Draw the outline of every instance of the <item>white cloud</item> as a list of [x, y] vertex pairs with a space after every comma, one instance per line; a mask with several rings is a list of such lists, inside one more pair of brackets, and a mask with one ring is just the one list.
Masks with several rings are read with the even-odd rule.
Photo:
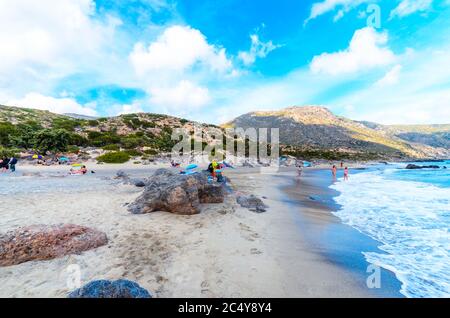
[[314, 19], [322, 15], [333, 11], [337, 8], [341, 8], [338, 12], [334, 17], [334, 21], [337, 21], [342, 18], [344, 14], [355, 8], [363, 3], [369, 2], [369, 0], [325, 0], [321, 2], [317, 2], [312, 5], [311, 11], [309, 17], [305, 20], [305, 24]]
[[198, 63], [203, 64], [215, 71], [224, 72], [228, 71], [233, 66], [226, 56], [225, 49], [217, 47], [208, 43], [206, 37], [198, 30], [185, 26], [173, 26], [168, 28], [153, 42], [147, 47], [141, 42], [137, 43], [129, 58], [137, 73], [143, 75], [155, 71], [184, 71]]
[[[1, 90], [0, 103], [5, 103], [12, 100], [22, 100], [25, 95], [29, 97], [37, 97], [36, 92], [44, 96], [53, 96], [60, 95], [53, 89], [61, 84], [60, 80], [75, 73], [79, 74], [85, 72], [92, 74], [103, 70], [102, 63], [108, 64], [108, 54], [110, 53], [116, 28], [121, 23], [117, 18], [108, 17], [103, 20], [94, 17], [95, 11], [95, 4], [93, 0], [41, 0], [37, 1], [25, 0], [15, 0], [13, 1], [0, 1], [0, 86]], [[55, 103], [59, 105], [91, 114], [91, 110], [77, 107], [76, 103], [63, 98], [63, 102]], [[45, 108], [45, 104], [40, 104], [40, 108]], [[54, 100], [50, 98], [51, 102], [55, 105]], [[40, 102], [45, 102], [41, 97]]]
[[391, 11], [390, 16], [391, 19], [395, 17], [402, 17], [410, 15], [416, 12], [421, 12], [426, 11], [430, 9], [433, 2], [433, 0], [401, 0], [401, 1], [397, 7]]
[[0, 53], [0, 75], [12, 70], [16, 72], [24, 71], [31, 75], [45, 71], [49, 72], [52, 76], [72, 70], [75, 65], [93, 55], [97, 55], [99, 50], [120, 22], [116, 19], [111, 19], [104, 23], [97, 22], [92, 17], [96, 4], [91, 0], [42, 0], [38, 1], [20, 0], [13, 1], [0, 1], [0, 42], [2, 46]]
[[171, 111], [175, 111], [179, 114], [185, 114], [194, 109], [198, 109], [208, 104], [211, 100], [208, 89], [197, 85], [189, 81], [183, 80], [173, 87], [154, 87], [149, 89], [149, 93], [151, 94], [150, 101], [151, 104], [158, 106]]
[[95, 105], [81, 105], [73, 99], [69, 98], [56, 98], [42, 95], [38, 93], [29, 93], [21, 99], [11, 100], [6, 103], [7, 105], [12, 106], [31, 108], [43, 110], [48, 110], [52, 112], [61, 114], [68, 113], [74, 113], [82, 115], [95, 116], [98, 114], [94, 108]]
[[370, 85], [365, 88], [346, 95], [333, 101], [333, 105], [356, 105], [355, 110], [346, 114], [352, 118], [373, 121], [388, 124], [428, 124], [433, 123], [450, 124], [450, 91], [447, 84], [450, 80], [450, 69], [441, 66], [450, 64], [450, 57], [447, 53], [449, 46], [437, 49], [428, 49], [418, 52], [410, 52], [399, 57], [401, 64], [401, 75], [395, 81], [395, 72], [400, 72], [398, 65], [389, 71], [392, 81], [387, 85]]
[[402, 69], [402, 65], [395, 65], [394, 67], [385, 74], [386, 75], [374, 84], [377, 86], [385, 86], [397, 84], [399, 81], [400, 74]]
[[271, 52], [276, 49], [280, 47], [280, 45], [276, 45], [271, 41], [266, 42], [262, 42], [259, 38], [258, 33], [250, 35], [251, 42], [251, 46], [249, 51], [241, 51], [238, 53], [238, 57], [246, 66], [253, 64], [257, 58], [264, 58]]
[[387, 33], [378, 33], [372, 28], [366, 27], [355, 32], [348, 48], [342, 51], [334, 53], [324, 53], [313, 58], [310, 67], [313, 73], [322, 73], [334, 75], [345, 74], [368, 70], [377, 67], [389, 65], [395, 61], [395, 54], [388, 48], [384, 46], [387, 44], [388, 38]]
[[[135, 102], [131, 104], [122, 105], [118, 105], [119, 110], [117, 113], [117, 115], [131, 114], [136, 113], [143, 113], [144, 111], [140, 103], [136, 102]], [[117, 108], [113, 106], [113, 110], [115, 108]]]

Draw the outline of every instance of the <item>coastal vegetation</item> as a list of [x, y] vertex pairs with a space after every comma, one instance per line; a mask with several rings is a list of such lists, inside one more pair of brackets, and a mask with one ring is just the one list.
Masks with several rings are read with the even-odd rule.
[[98, 157], [97, 161], [105, 163], [109, 163], [116, 164], [124, 163], [129, 161], [131, 157], [129, 153], [122, 151], [117, 151], [113, 152], [110, 152]]
[[0, 106], [0, 146], [4, 155], [16, 154], [22, 151], [29, 151], [41, 154], [51, 154], [69, 152], [79, 153], [81, 147], [92, 147], [99, 148], [112, 153], [108, 153], [99, 159], [105, 162], [126, 162], [132, 157], [144, 155], [140, 149], [145, 148], [145, 155], [153, 155], [170, 151], [176, 142], [171, 139], [173, 128], [193, 124], [190, 121], [169, 116], [154, 114], [132, 114], [109, 118], [87, 119], [74, 118], [70, 116], [61, 115], [39, 110], [4, 106]]

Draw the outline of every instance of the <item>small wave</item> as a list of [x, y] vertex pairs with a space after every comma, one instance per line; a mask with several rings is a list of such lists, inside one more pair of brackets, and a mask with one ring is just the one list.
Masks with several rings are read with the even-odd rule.
[[450, 237], [449, 233], [450, 219], [450, 188], [434, 185], [429, 183], [406, 180], [400, 176], [397, 181], [392, 170], [384, 170], [360, 173], [352, 176], [349, 182], [339, 182], [330, 187], [340, 192], [339, 196], [334, 199], [342, 208], [335, 213], [344, 223], [352, 226], [363, 233], [382, 243], [380, 250], [386, 253], [367, 252], [363, 253], [368, 262], [394, 272], [402, 284], [401, 293], [408, 297], [450, 297]]

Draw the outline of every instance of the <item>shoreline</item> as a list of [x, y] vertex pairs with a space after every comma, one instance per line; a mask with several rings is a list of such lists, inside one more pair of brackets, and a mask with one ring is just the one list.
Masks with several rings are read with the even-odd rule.
[[[361, 252], [375, 251], [379, 253], [385, 253], [378, 248], [381, 243], [362, 233], [350, 226], [345, 224], [332, 212], [339, 211], [340, 207], [333, 199], [340, 193], [328, 187], [333, 183], [329, 169], [319, 168], [304, 169], [304, 175], [283, 188], [284, 193], [289, 197], [293, 204], [300, 207], [297, 212], [299, 219], [298, 224], [304, 233], [305, 239], [309, 243], [311, 248], [337, 266], [352, 274], [356, 280], [363, 282], [364, 286], [375, 297], [401, 298], [406, 297], [400, 293], [401, 283], [396, 277], [394, 273], [381, 268], [381, 289], [369, 289], [366, 285], [366, 280], [370, 274], [367, 270], [369, 265]], [[353, 166], [350, 170], [353, 174], [364, 171], [370, 167]]]

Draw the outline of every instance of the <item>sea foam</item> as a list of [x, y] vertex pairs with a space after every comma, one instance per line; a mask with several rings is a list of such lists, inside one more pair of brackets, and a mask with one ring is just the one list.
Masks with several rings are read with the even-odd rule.
[[[368, 262], [394, 272], [402, 284], [401, 293], [408, 297], [450, 297], [450, 187], [440, 181], [435, 186], [429, 177], [430, 171], [410, 171], [388, 168], [388, 169], [366, 172], [352, 175], [349, 181], [345, 182], [341, 180], [330, 187], [341, 193], [334, 200], [342, 207], [335, 214], [345, 223], [380, 242], [380, 252], [362, 252]], [[427, 175], [426, 182], [414, 181], [410, 180], [420, 180], [421, 175]], [[442, 169], [431, 172], [435, 174], [448, 173]], [[435, 180], [442, 180], [437, 176]]]

